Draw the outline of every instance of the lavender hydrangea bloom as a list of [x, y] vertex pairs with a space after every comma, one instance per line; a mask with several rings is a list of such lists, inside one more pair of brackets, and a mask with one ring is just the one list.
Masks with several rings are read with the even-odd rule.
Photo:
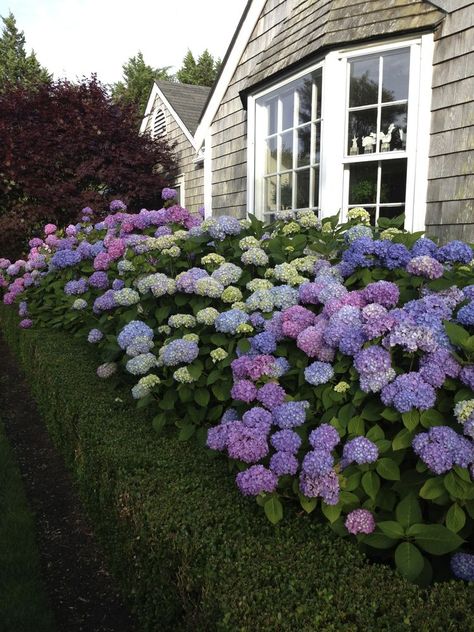
[[157, 358], [151, 353], [145, 353], [136, 356], [127, 361], [126, 366], [126, 370], [130, 373], [134, 375], [143, 375], [147, 373], [150, 369], [154, 368], [157, 364]]
[[230, 424], [228, 432], [227, 445], [228, 453], [230, 457], [247, 463], [256, 463], [267, 455], [269, 449], [266, 434], [262, 432], [260, 427], [251, 427], [247, 426], [242, 422], [237, 421]]
[[103, 339], [103, 334], [100, 330], [95, 328], [96, 329], [92, 329], [89, 331], [87, 339], [89, 343], [96, 343]]
[[60, 250], [53, 255], [51, 259], [51, 265], [55, 268], [62, 269], [76, 265], [81, 261], [81, 254], [76, 251], [68, 250]]
[[163, 352], [161, 358], [165, 366], [175, 366], [182, 363], [185, 364], [189, 364], [195, 360], [199, 354], [199, 346], [194, 342], [182, 339], [178, 339], [172, 341], [163, 348]]
[[318, 385], [326, 383], [334, 376], [334, 370], [331, 364], [324, 362], [316, 361], [311, 364], [305, 369], [304, 374], [305, 378], [307, 382], [313, 385]]
[[448, 426], [438, 426], [429, 429], [428, 433], [421, 433], [415, 436], [412, 442], [412, 446], [415, 452], [420, 458], [434, 473], [439, 474], [447, 472], [455, 465], [466, 468], [474, 461], [474, 445], [472, 442], [458, 434]]
[[84, 294], [88, 288], [87, 281], [82, 278], [78, 280], [74, 280], [67, 282], [64, 288], [64, 292], [68, 295], [79, 295]]
[[239, 416], [237, 412], [234, 408], [228, 408], [224, 413], [221, 419], [221, 423], [223, 423], [235, 421], [239, 420]]
[[411, 372], [397, 376], [394, 381], [383, 388], [381, 392], [381, 396], [382, 402], [386, 405], [392, 405], [401, 413], [408, 412], [413, 409], [426, 410], [434, 406], [436, 399], [436, 394], [434, 388], [424, 380], [420, 374], [416, 372]]
[[465, 366], [460, 372], [459, 376], [462, 382], [466, 385], [472, 390], [474, 391], [474, 365]]
[[457, 578], [467, 581], [474, 581], [474, 555], [461, 552], [453, 554], [450, 562], [450, 566], [453, 573]]
[[251, 381], [245, 379], [235, 382], [231, 390], [231, 397], [236, 400], [245, 401], [243, 402], [249, 403], [255, 400], [257, 393], [257, 389]]
[[233, 309], [221, 313], [214, 322], [215, 331], [226, 333], [235, 334], [238, 326], [249, 321], [249, 315], [241, 310], [237, 309]]
[[365, 509], [356, 509], [348, 514], [345, 522], [345, 526], [349, 533], [356, 535], [360, 533], [369, 534], [375, 530], [375, 521], [371, 512]]
[[222, 423], [218, 425], [210, 428], [209, 427], [206, 444], [210, 449], [218, 451], [223, 451], [227, 446], [228, 431], [230, 424], [228, 423]]
[[306, 415], [306, 409], [310, 404], [306, 401], [291, 401], [293, 402], [288, 402], [276, 407], [273, 411], [273, 417], [274, 423], [282, 429], [286, 429], [299, 426], [305, 423]]
[[460, 263], [469, 264], [473, 258], [473, 252], [470, 246], [463, 242], [456, 240], [454, 240], [443, 246], [438, 250], [435, 256], [441, 262]]
[[376, 303], [388, 308], [394, 307], [398, 302], [400, 296], [400, 292], [397, 285], [394, 283], [386, 281], [378, 281], [373, 283], [368, 284], [362, 293], [367, 303]]
[[118, 343], [121, 349], [125, 350], [133, 341], [136, 337], [144, 337], [149, 339], [153, 339], [153, 330], [144, 322], [135, 320], [124, 326], [117, 338]]
[[278, 481], [278, 477], [270, 470], [261, 465], [255, 465], [240, 473], [236, 476], [236, 482], [239, 489], [243, 495], [249, 495], [256, 496], [263, 492], [271, 493], [276, 489]]
[[470, 326], [474, 325], [474, 300], [471, 301], [460, 309], [459, 310], [456, 318], [459, 323], [466, 326]]
[[161, 198], [166, 201], [175, 199], [177, 195], [177, 194], [176, 190], [171, 188], [165, 187], [162, 191]]
[[213, 239], [222, 240], [227, 236], [238, 235], [242, 231], [242, 227], [238, 219], [230, 216], [222, 216], [216, 219], [215, 223], [210, 226], [208, 230], [209, 234]]
[[271, 354], [276, 351], [277, 343], [275, 335], [271, 332], [264, 331], [250, 338], [249, 339], [251, 346], [252, 351], [258, 353], [267, 354]]
[[104, 271], [96, 271], [89, 277], [88, 282], [90, 286], [99, 289], [107, 289], [109, 285], [108, 274]]
[[315, 449], [307, 453], [303, 459], [302, 468], [305, 473], [312, 477], [318, 477], [328, 473], [331, 471], [334, 464], [334, 458], [329, 451], [322, 449]]
[[253, 428], [258, 428], [262, 433], [267, 434], [270, 430], [272, 423], [272, 414], [263, 408], [258, 406], [254, 406], [244, 413], [242, 417], [242, 422], [247, 426]]
[[298, 462], [295, 456], [288, 452], [276, 452], [271, 458], [269, 466], [272, 471], [278, 476], [287, 475], [295, 475], [298, 469]]
[[101, 296], [94, 300], [93, 309], [94, 313], [101, 313], [99, 312], [112, 309], [117, 306], [114, 296], [114, 290], [108, 290]]
[[409, 261], [406, 267], [407, 273], [423, 277], [431, 280], [443, 277], [444, 269], [443, 265], [434, 258], [427, 255], [424, 255], [415, 257]]
[[111, 201], [109, 208], [111, 212], [126, 211], [127, 208], [123, 201], [122, 201], [118, 199]]
[[300, 476], [300, 489], [304, 496], [311, 498], [320, 496], [327, 505], [336, 505], [339, 500], [339, 494], [340, 488], [338, 476], [334, 470], [332, 470], [326, 474], [319, 477], [314, 477], [303, 471]]
[[426, 238], [421, 238], [416, 241], [411, 250], [412, 255], [413, 257], [424, 256], [434, 256], [438, 249], [436, 244], [430, 239]]
[[343, 457], [341, 461], [341, 467], [345, 468], [352, 463], [355, 462], [360, 465], [367, 463], [372, 463], [377, 460], [379, 455], [377, 446], [371, 441], [365, 437], [359, 436], [345, 443], [343, 450]]
[[324, 423], [310, 433], [309, 438], [309, 442], [313, 448], [331, 452], [340, 442], [340, 437], [338, 431], [333, 426]]
[[257, 396], [258, 401], [262, 403], [268, 410], [272, 410], [278, 406], [280, 406], [285, 400], [286, 393], [284, 389], [278, 384], [274, 382], [269, 382], [258, 389]]
[[286, 428], [285, 430], [281, 430], [274, 433], [271, 438], [271, 443], [274, 448], [278, 451], [290, 453], [294, 454], [298, 451], [301, 446], [302, 441], [299, 435], [295, 432]]

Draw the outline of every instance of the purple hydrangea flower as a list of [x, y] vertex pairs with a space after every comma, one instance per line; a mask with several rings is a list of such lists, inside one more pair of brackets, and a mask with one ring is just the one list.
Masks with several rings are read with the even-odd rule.
[[230, 424], [228, 432], [227, 445], [228, 453], [230, 457], [247, 463], [256, 463], [267, 455], [269, 449], [266, 434], [262, 432], [261, 427], [250, 427], [241, 422], [237, 421]]
[[259, 388], [257, 394], [257, 398], [264, 406], [270, 410], [272, 410], [283, 403], [285, 399], [286, 393], [284, 389], [279, 385], [274, 382], [270, 382]]
[[444, 270], [443, 265], [434, 258], [427, 255], [423, 255], [414, 258], [409, 261], [406, 267], [407, 273], [419, 276], [432, 280], [437, 279], [443, 276]]
[[199, 354], [199, 347], [195, 342], [182, 339], [178, 339], [172, 341], [164, 347], [161, 356], [161, 358], [165, 366], [175, 366], [179, 364], [189, 364], [197, 358]]
[[98, 329], [94, 328], [89, 331], [87, 339], [89, 343], [96, 343], [103, 339], [103, 333]]
[[466, 326], [470, 326], [474, 325], [474, 299], [466, 305], [460, 308], [457, 314], [456, 318], [459, 323]]
[[472, 390], [474, 391], [474, 365], [465, 366], [460, 372], [459, 376], [462, 382], [466, 385]]
[[153, 330], [144, 322], [135, 320], [124, 326], [117, 338], [118, 343], [121, 349], [125, 350], [133, 341], [136, 337], [142, 337], [151, 340], [153, 339]]
[[324, 423], [310, 433], [309, 438], [310, 445], [314, 448], [331, 452], [340, 442], [340, 437], [338, 431], [333, 426]]
[[[272, 332], [266, 331], [249, 338], [251, 346], [252, 351], [261, 354], [271, 354], [276, 351], [277, 343], [275, 335]], [[252, 317], [251, 320], [252, 323]]]
[[[123, 201], [116, 199], [117, 200], [112, 200], [109, 206], [110, 212], [126, 211], [127, 208]], [[84, 209], [82, 212], [83, 212], [84, 215]]]
[[386, 405], [392, 405], [401, 413], [408, 412], [413, 409], [426, 410], [434, 406], [436, 399], [436, 394], [434, 388], [423, 379], [420, 373], [413, 372], [396, 376], [395, 380], [383, 388], [381, 392], [381, 396], [382, 402]]
[[245, 379], [235, 382], [231, 390], [231, 396], [233, 399], [243, 401], [247, 403], [254, 401], [257, 395], [257, 389], [251, 381]]
[[322, 449], [315, 449], [307, 453], [303, 459], [302, 468], [305, 473], [312, 477], [319, 477], [330, 472], [334, 464], [334, 458], [328, 450]]
[[371, 512], [365, 509], [356, 509], [348, 514], [345, 522], [345, 526], [349, 533], [356, 535], [360, 533], [369, 534], [375, 530], [375, 521]]
[[81, 256], [79, 252], [70, 250], [60, 250], [53, 255], [51, 259], [51, 265], [55, 268], [62, 269], [76, 265], [80, 262]]
[[109, 282], [107, 273], [103, 271], [96, 271], [89, 277], [88, 282], [90, 286], [99, 289], [107, 289], [109, 285]]
[[461, 552], [453, 554], [450, 563], [451, 569], [454, 575], [459, 579], [467, 581], [474, 581], [474, 555]]
[[270, 470], [261, 465], [255, 465], [240, 473], [236, 477], [237, 486], [243, 495], [251, 495], [255, 496], [263, 492], [271, 493], [276, 489], [278, 481], [278, 477]]
[[324, 362], [316, 361], [311, 364], [305, 369], [304, 374], [305, 378], [308, 383], [316, 386], [322, 384], [327, 383], [334, 375], [334, 370], [331, 364]]
[[269, 467], [277, 476], [288, 475], [295, 475], [298, 469], [298, 462], [296, 458], [292, 453], [279, 451], [274, 454], [271, 458]]
[[438, 260], [442, 262], [459, 263], [463, 263], [465, 264], [470, 263], [473, 258], [473, 252], [470, 246], [463, 242], [456, 240], [454, 240], [439, 249], [435, 255]]
[[377, 303], [387, 308], [394, 307], [398, 302], [400, 296], [400, 292], [397, 285], [394, 283], [386, 281], [379, 281], [368, 284], [363, 291], [363, 295], [367, 303]]
[[315, 477], [303, 471], [300, 476], [300, 490], [306, 497], [311, 498], [320, 496], [327, 505], [336, 505], [339, 500], [339, 494], [340, 488], [338, 476], [334, 470], [331, 471], [319, 477]]
[[78, 280], [74, 280], [67, 282], [64, 288], [64, 292], [68, 295], [79, 295], [83, 294], [87, 291], [88, 287], [87, 281], [82, 278]]
[[299, 426], [305, 423], [306, 415], [306, 409], [310, 404], [306, 401], [292, 401], [281, 404], [273, 410], [273, 417], [274, 423], [282, 429], [286, 429]]
[[474, 462], [474, 444], [470, 440], [463, 437], [447, 426], [437, 426], [432, 428], [426, 433], [420, 433], [413, 438], [412, 445], [415, 452], [420, 458], [434, 473], [439, 474], [447, 472], [455, 465], [466, 468]]
[[295, 432], [291, 430], [287, 429], [278, 431], [272, 435], [271, 439], [271, 443], [274, 448], [279, 451], [284, 452], [291, 453], [295, 454], [301, 446], [302, 441], [299, 435]]
[[365, 437], [359, 436], [345, 443], [343, 450], [343, 457], [341, 461], [341, 466], [344, 468], [354, 462], [358, 464], [372, 463], [377, 460], [379, 455], [377, 446], [371, 441]]
[[267, 434], [270, 430], [272, 423], [272, 414], [263, 408], [258, 406], [254, 406], [244, 413], [242, 418], [242, 422], [247, 426], [253, 428], [259, 428], [261, 432]]
[[412, 248], [411, 252], [414, 257], [423, 256], [434, 256], [438, 249], [436, 244], [430, 239], [426, 238], [419, 238], [415, 243]]

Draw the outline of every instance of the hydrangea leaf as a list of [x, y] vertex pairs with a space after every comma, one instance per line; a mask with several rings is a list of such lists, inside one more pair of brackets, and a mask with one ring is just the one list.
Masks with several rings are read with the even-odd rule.
[[398, 572], [409, 581], [415, 580], [421, 573], [424, 567], [424, 559], [418, 548], [409, 542], [400, 543], [395, 551], [395, 561]]
[[446, 515], [445, 522], [448, 529], [457, 534], [464, 526], [466, 521], [466, 517], [465, 513], [461, 507], [457, 503], [453, 503]]
[[439, 524], [428, 525], [422, 524], [414, 524], [407, 530], [407, 535], [414, 538], [419, 547], [429, 553], [436, 555], [443, 555], [451, 552], [460, 547], [464, 540], [444, 526]]
[[396, 508], [396, 517], [398, 522], [405, 528], [421, 521], [422, 519], [422, 512], [418, 501], [413, 493], [410, 493], [402, 499]]

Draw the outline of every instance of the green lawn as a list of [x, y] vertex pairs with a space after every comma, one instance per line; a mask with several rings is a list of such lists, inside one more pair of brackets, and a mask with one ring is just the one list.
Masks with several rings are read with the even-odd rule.
[[34, 518], [28, 506], [20, 474], [11, 449], [7, 441], [3, 425], [0, 420], [0, 628], [2, 632], [53, 632], [56, 628], [40, 574], [39, 555], [35, 539], [35, 529]]

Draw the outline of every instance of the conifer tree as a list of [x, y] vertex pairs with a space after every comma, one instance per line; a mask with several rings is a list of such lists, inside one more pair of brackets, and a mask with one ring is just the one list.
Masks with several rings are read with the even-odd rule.
[[3, 24], [2, 32], [0, 38], [0, 91], [4, 91], [12, 86], [21, 86], [25, 88], [30, 88], [51, 80], [51, 76], [46, 69], [42, 67], [36, 57], [34, 50], [28, 55], [25, 49], [25, 37], [23, 32], [18, 30], [14, 15], [10, 12], [7, 17], [1, 17]]

